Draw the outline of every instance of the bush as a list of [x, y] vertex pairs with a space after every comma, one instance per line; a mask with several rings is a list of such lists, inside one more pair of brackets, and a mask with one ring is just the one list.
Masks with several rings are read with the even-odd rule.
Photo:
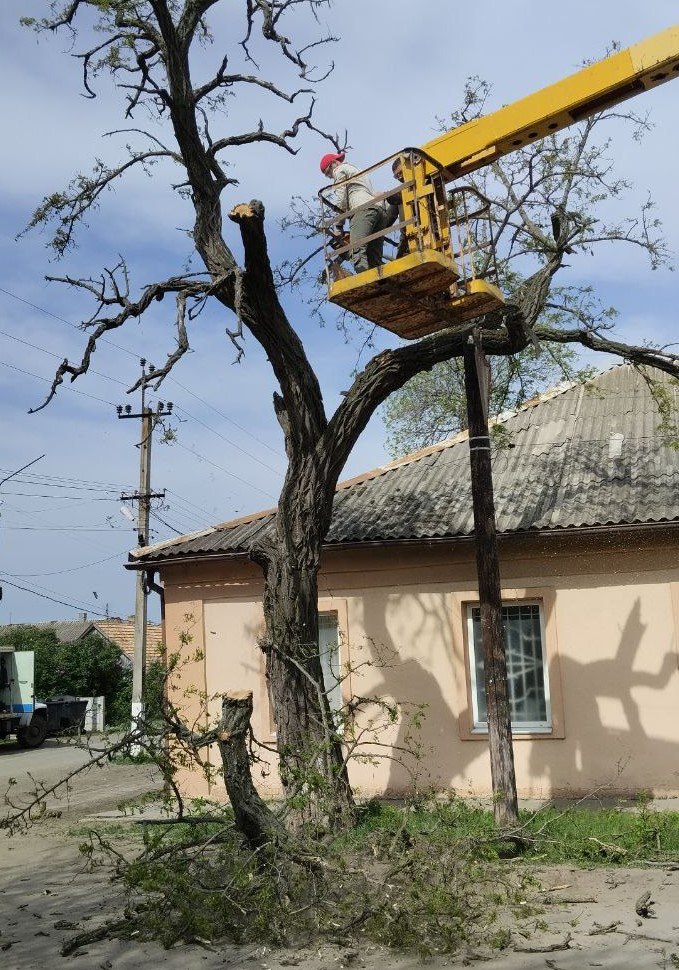
[[[147, 721], [152, 724], [162, 721], [162, 697], [165, 672], [163, 664], [160, 660], [154, 660], [147, 665], [144, 687], [144, 701]], [[132, 689], [132, 673], [128, 670], [128, 676], [126, 680], [120, 687], [111, 703], [107, 705], [107, 722], [112, 725], [128, 727], [131, 715]]]

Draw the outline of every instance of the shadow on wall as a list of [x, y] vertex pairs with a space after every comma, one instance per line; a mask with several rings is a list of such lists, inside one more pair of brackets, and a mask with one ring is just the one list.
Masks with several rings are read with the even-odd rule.
[[[658, 658], [658, 671], [634, 670], [647, 626], [641, 621], [641, 603], [637, 597], [627, 617], [615, 656], [583, 663], [562, 654], [559, 659], [565, 714], [565, 739], [543, 738], [515, 742], [515, 750], [529, 744], [527, 762], [517, 754], [517, 783], [520, 789], [545, 796], [589, 793], [599, 785], [609, 785], [619, 793], [630, 793], [641, 788], [679, 789], [679, 743], [649, 735], [643, 724], [655, 720], [654, 734], [662, 733], [662, 718], [652, 693], [638, 699], [633, 695], [641, 688], [649, 692], [664, 690], [677, 672], [677, 655], [671, 643]], [[466, 675], [453, 660], [449, 619], [429, 606], [421, 596], [409, 595], [409, 607], [421, 611], [404, 636], [390, 633], [389, 598], [372, 596], [363, 602], [363, 627], [373, 672], [355, 679], [354, 691], [364, 693], [363, 678], [369, 695], [391, 698], [402, 706], [393, 742], [398, 749], [420, 748], [415, 756], [398, 751], [387, 772], [380, 764], [373, 769], [374, 787], [389, 793], [401, 793], [412, 787], [414, 778], [418, 787], [450, 787], [453, 781], [466, 786], [472, 762], [486, 753], [486, 741], [460, 739], [459, 719], [468, 715], [468, 710], [456, 711], [457, 681]], [[420, 729], [414, 731], [408, 712], [415, 705], [426, 705]], [[673, 722], [676, 712], [665, 698], [667, 733], [675, 733]], [[432, 655], [448, 644], [445, 659]], [[481, 768], [489, 773], [483, 787], [490, 788], [489, 767]]]
[[[561, 654], [560, 663], [566, 725], [566, 741], [543, 740], [531, 744], [530, 759], [530, 779], [545, 778], [551, 795], [580, 794], [610, 781], [618, 791], [632, 794], [641, 788], [679, 789], [679, 743], [649, 734], [642, 723], [653, 717], [657, 724], [661, 719], [657, 701], [649, 692], [664, 690], [673, 677], [677, 678], [678, 658], [671, 641], [662, 654], [658, 651], [658, 671], [635, 670], [647, 625], [641, 621], [641, 601], [636, 598], [623, 627], [615, 656], [582, 663], [569, 656]], [[667, 732], [675, 733], [676, 705], [665, 699]], [[640, 704], [633, 695], [640, 687], [648, 691]], [[592, 644], [592, 653], [596, 652], [596, 644]]]
[[[388, 620], [389, 598], [368, 597], [363, 603], [363, 628], [366, 634], [366, 649], [373, 665], [368, 694], [392, 699], [401, 706], [394, 742], [396, 751], [387, 771], [380, 765], [374, 770], [374, 783], [389, 793], [402, 793], [412, 788], [414, 782], [420, 789], [449, 787], [453, 778], [464, 774], [468, 766], [479, 754], [479, 744], [462, 745], [459, 738], [458, 713], [454, 711], [456, 678], [464, 677], [464, 671], [454, 669], [450, 649], [445, 656], [436, 655], [442, 645], [450, 642], [450, 619], [443, 608], [437, 610], [430, 607], [421, 595], [408, 594], [408, 606], [416, 615], [409, 615], [407, 633], [403, 638], [390, 632]], [[423, 715], [414, 726], [412, 716], [419, 705], [423, 707]], [[442, 606], [446, 602], [442, 594]]]

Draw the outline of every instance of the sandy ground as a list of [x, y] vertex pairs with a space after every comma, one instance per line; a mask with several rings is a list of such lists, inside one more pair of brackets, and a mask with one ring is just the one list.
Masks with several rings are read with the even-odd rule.
[[[226, 946], [213, 950], [195, 946], [179, 946], [167, 952], [152, 944], [107, 940], [86, 946], [70, 957], [61, 957], [60, 948], [79, 929], [89, 929], [120, 913], [120, 897], [105, 871], [86, 872], [72, 830], [126, 799], [158, 787], [157, 777], [145, 766], [108, 766], [88, 771], [74, 786], [69, 802], [52, 803], [49, 810], [63, 813], [46, 819], [26, 833], [9, 838], [0, 832], [0, 968], [6, 970], [43, 970], [47, 967], [76, 965], [84, 969], [130, 970], [240, 967], [267, 970], [296, 966], [303, 970], [328, 970], [346, 966], [376, 970], [406, 970], [421, 966], [416, 956], [398, 956], [375, 947], [326, 946], [297, 952]], [[541, 894], [547, 931], [536, 929], [527, 937], [514, 933], [512, 950], [478, 964], [489, 970], [572, 970], [591, 967], [631, 970], [679, 967], [679, 868], [576, 870], [566, 866], [540, 872], [545, 892]], [[0, 751], [0, 792], [5, 790], [7, 777], [19, 778], [13, 790], [25, 796], [31, 785], [16, 769], [25, 767], [25, 755], [12, 759], [5, 750]], [[655, 918], [642, 919], [635, 913], [635, 901], [645, 892], [653, 894]], [[44, 757], [43, 776], [62, 759], [78, 763], [80, 753], [55, 751]], [[428, 965], [462, 967], [463, 961], [441, 956]]]

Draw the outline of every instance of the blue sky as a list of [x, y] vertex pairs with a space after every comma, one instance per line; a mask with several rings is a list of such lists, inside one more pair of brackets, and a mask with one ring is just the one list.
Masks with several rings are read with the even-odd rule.
[[[76, 325], [91, 312], [91, 304], [69, 288], [44, 282], [45, 274], [94, 276], [124, 253], [133, 272], [133, 288], [180, 271], [189, 252], [190, 211], [166, 188], [175, 173], [158, 170], [151, 179], [139, 174], [107, 195], [79, 238], [79, 247], [58, 264], [51, 261], [40, 232], [14, 240], [45, 193], [62, 188], [77, 169], [87, 171], [93, 157], [116, 159], [121, 142], [101, 133], [122, 127], [118, 98], [103, 81], [96, 101], [82, 98], [77, 50], [66, 35], [39, 39], [18, 24], [19, 15], [41, 14], [47, 3], [26, 0], [1, 5], [0, 95], [4, 134], [0, 150], [1, 193], [0, 284], [0, 392], [3, 438], [0, 479], [41, 454], [45, 458], [0, 488], [0, 566], [4, 579], [0, 623], [76, 617], [79, 611], [125, 616], [133, 612], [133, 577], [121, 568], [135, 535], [120, 511], [119, 494], [137, 487], [137, 423], [116, 420], [115, 404], [139, 402], [124, 393], [137, 375], [140, 356], [160, 364], [173, 346], [173, 308], [164, 301], [144, 320], [114, 334], [96, 353], [92, 373], [61, 391], [48, 408], [33, 416], [60, 359], [78, 360], [84, 337]], [[338, 1], [320, 17], [341, 40], [331, 51], [336, 71], [318, 88], [316, 122], [330, 131], [348, 129], [353, 161], [367, 165], [404, 145], [427, 142], [459, 99], [465, 78], [476, 73], [494, 83], [490, 109], [519, 97], [574, 71], [585, 58], [601, 56], [612, 40], [629, 45], [674, 22], [676, 6], [664, 0], [641, 6], [628, 0], [548, 4], [541, 0], [488, 0], [482, 5], [458, 5], [442, 0]], [[167, 507], [157, 513], [177, 531], [191, 531], [274, 503], [284, 467], [281, 436], [270, 407], [274, 383], [262, 352], [248, 339], [246, 359], [237, 366], [223, 329], [233, 323], [211, 308], [192, 325], [192, 351], [155, 399], [173, 400], [177, 413], [178, 445], [153, 444], [153, 488], [167, 491]], [[621, 313], [618, 331], [629, 340], [672, 340], [676, 332], [676, 280], [670, 272], [651, 273], [640, 253], [611, 248], [573, 259], [572, 279], [588, 279]], [[635, 182], [629, 205], [654, 195], [672, 251], [679, 249], [676, 190], [678, 88], [670, 83], [643, 97], [635, 107], [651, 113], [654, 129], [640, 145], [622, 127], [614, 132], [618, 171]], [[321, 182], [317, 161], [327, 147], [316, 136], [306, 135], [294, 157], [272, 149], [248, 149], [233, 159], [240, 186], [226, 194], [226, 205], [256, 197], [266, 204], [270, 246], [275, 261], [297, 245], [276, 228], [293, 195], [314, 195]], [[331, 324], [321, 330], [294, 296], [283, 298], [318, 370], [328, 410], [333, 410], [357, 360], [359, 344], [345, 341]], [[275, 130], [292, 117], [260, 94], [230, 104], [223, 132], [250, 129], [260, 116]], [[346, 477], [385, 461], [384, 430], [378, 415], [366, 431], [345, 471]], [[242, 36], [233, 1], [215, 22], [216, 36]], [[294, 89], [294, 76], [266, 49], [258, 51], [263, 74], [274, 64], [279, 84]], [[195, 71], [208, 75], [221, 58], [221, 46], [205, 49]], [[155, 539], [174, 534], [154, 518]], [[238, 235], [227, 226], [228, 241], [239, 255]], [[387, 335], [378, 337], [378, 347], [391, 345]]]

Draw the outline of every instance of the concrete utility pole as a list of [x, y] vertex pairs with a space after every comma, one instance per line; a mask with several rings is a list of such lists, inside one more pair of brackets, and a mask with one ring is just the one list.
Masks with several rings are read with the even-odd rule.
[[[165, 492], [155, 493], [151, 491], [151, 450], [153, 430], [161, 417], [171, 414], [173, 405], [159, 402], [155, 411], [146, 405], [146, 360], [142, 358], [141, 411], [134, 414], [130, 405], [117, 407], [118, 419], [141, 418], [141, 438], [138, 446], [140, 451], [139, 489], [132, 495], [120, 495], [121, 501], [138, 501], [137, 530], [137, 540], [140, 547], [148, 545], [149, 535], [150, 504], [151, 498], [165, 498]], [[146, 665], [147, 616], [147, 592], [143, 570], [136, 573], [133, 677], [131, 714], [131, 731], [143, 728], [145, 715], [144, 704], [144, 688]], [[139, 754], [139, 748], [135, 745], [132, 754]], [[153, 374], [154, 366], [149, 365], [149, 375]]]
[[495, 818], [502, 827], [518, 826], [518, 810], [503, 625], [502, 618], [501, 586], [493, 489], [488, 416], [490, 389], [490, 368], [476, 337], [470, 337], [464, 352], [464, 365], [469, 434], [469, 444], [482, 641], [488, 729]]

